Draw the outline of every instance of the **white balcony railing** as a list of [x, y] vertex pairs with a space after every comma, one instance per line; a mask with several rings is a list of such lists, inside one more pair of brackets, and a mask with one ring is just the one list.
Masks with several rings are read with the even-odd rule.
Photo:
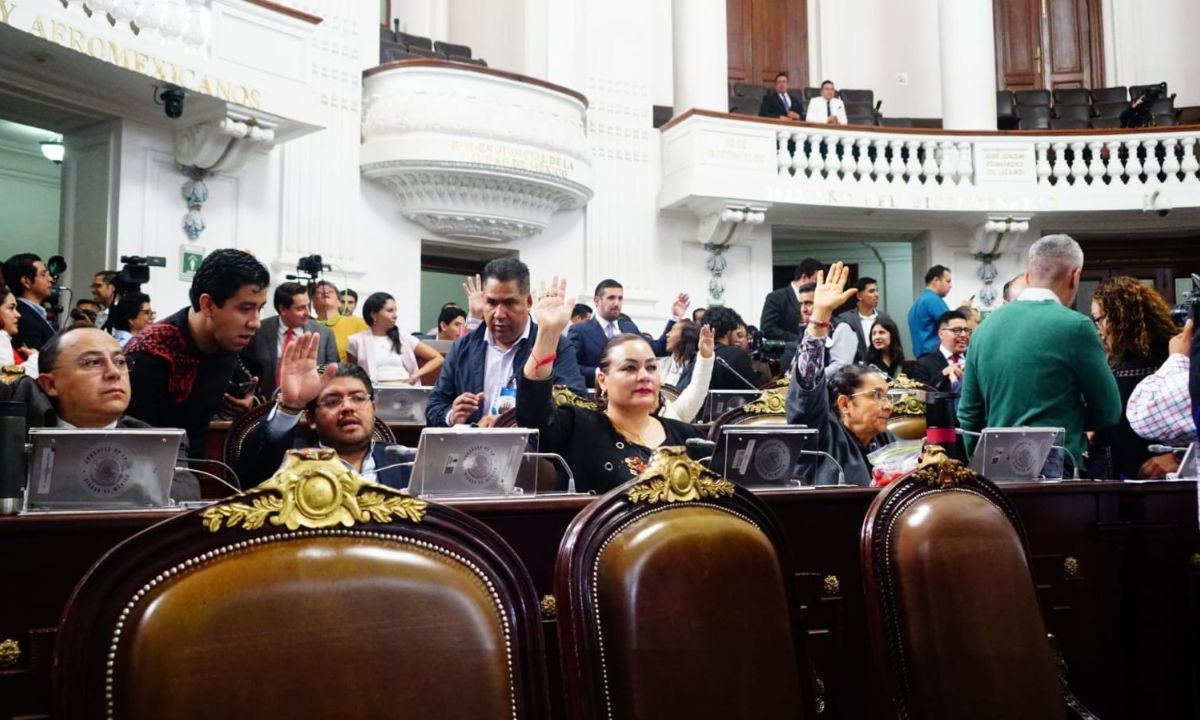
[[961, 132], [895, 128], [833, 127], [692, 111], [663, 128], [664, 180], [660, 207], [680, 206], [705, 197], [784, 203], [941, 210], [1061, 210], [1142, 209], [1154, 193], [1169, 193], [1173, 206], [1200, 206], [1200, 164], [1195, 153], [1200, 127], [1187, 126], [1138, 130], [1055, 132]]

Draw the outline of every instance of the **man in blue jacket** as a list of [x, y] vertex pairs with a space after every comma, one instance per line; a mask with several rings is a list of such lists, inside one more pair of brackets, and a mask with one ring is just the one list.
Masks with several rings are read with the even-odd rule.
[[[597, 285], [594, 296], [595, 312], [592, 320], [572, 325], [566, 336], [575, 350], [575, 358], [582, 376], [588, 387], [594, 387], [598, 363], [604, 345], [613, 337], [620, 334], [642, 334], [637, 325], [622, 313], [623, 301], [623, 286], [614, 279], [605, 279]], [[667, 356], [666, 338], [676, 322], [682, 320], [690, 301], [687, 293], [679, 293], [672, 307], [672, 319], [668, 320], [660, 337], [656, 339], [648, 339], [651, 348], [658, 357]]]
[[[457, 340], [451, 348], [426, 406], [426, 423], [432, 427], [487, 422], [515, 405], [517, 373], [521, 372], [539, 331], [529, 314], [532, 301], [528, 266], [514, 258], [499, 258], [488, 263], [483, 272], [483, 285], [479, 298], [471, 297], [472, 310], [481, 303], [484, 323], [469, 334]], [[587, 391], [577, 363], [574, 348], [563, 338], [559, 338], [556, 355], [537, 361], [554, 364], [555, 384], [565, 385], [579, 395], [586, 396]]]

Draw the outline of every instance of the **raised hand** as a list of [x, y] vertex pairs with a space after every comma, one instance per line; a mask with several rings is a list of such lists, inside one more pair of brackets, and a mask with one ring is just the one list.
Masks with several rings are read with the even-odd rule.
[[832, 316], [833, 311], [858, 293], [857, 289], [853, 288], [846, 290], [845, 286], [849, 276], [849, 269], [841, 262], [835, 262], [830, 268], [827, 275], [822, 271], [818, 271], [816, 278], [816, 286], [813, 299], [813, 309], [811, 320], [817, 322], [828, 322]]
[[539, 338], [543, 332], [549, 333], [551, 337], [558, 337], [569, 323], [573, 305], [568, 301], [566, 293], [566, 280], [554, 275], [549, 285], [543, 283], [539, 291], [535, 296], [536, 300], [531, 310], [539, 326]]
[[688, 294], [680, 292], [672, 306], [672, 317], [683, 317], [690, 303], [690, 298]]
[[292, 341], [284, 351], [280, 369], [280, 397], [283, 403], [291, 407], [304, 407], [317, 398], [320, 392], [332, 379], [336, 370], [336, 364], [327, 365], [323, 374], [317, 373], [317, 355], [321, 337], [316, 333], [303, 333]]
[[482, 318], [486, 307], [486, 300], [483, 289], [483, 283], [478, 273], [472, 277], [468, 277], [463, 284], [463, 288], [468, 300], [468, 311], [471, 317], [478, 318]]
[[706, 359], [712, 358], [714, 354], [714, 333], [711, 325], [702, 325], [700, 329], [698, 347], [699, 355]]
[[1182, 332], [1173, 337], [1169, 343], [1169, 353], [1176, 354], [1188, 355], [1190, 350], [1193, 334], [1193, 322], [1189, 319], [1186, 323]]

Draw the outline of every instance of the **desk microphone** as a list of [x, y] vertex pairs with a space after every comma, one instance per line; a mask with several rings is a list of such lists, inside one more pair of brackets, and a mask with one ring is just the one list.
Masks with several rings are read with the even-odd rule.
[[1064, 446], [1056, 445], [1052, 445], [1050, 449], [1057, 449], [1061, 450], [1072, 460], [1073, 466], [1073, 480], [1080, 480], [1079, 465], [1078, 461], [1074, 454]]
[[711, 441], [701, 438], [687, 438], [685, 444], [689, 456], [701, 463], [706, 465], [711, 462], [717, 446], [716, 442]]
[[[838, 469], [838, 481], [836, 486], [848, 486], [844, 477], [844, 470], [842, 464], [830, 454], [826, 452], [818, 450], [807, 450], [803, 449], [799, 451], [801, 455], [820, 456], [828, 459], [833, 462]], [[815, 485], [815, 476], [814, 483]]]
[[372, 475], [378, 475], [380, 472], [398, 467], [413, 467], [415, 464], [416, 449], [400, 444], [395, 444], [391, 445], [387, 445], [384, 449], [385, 454], [399, 458], [407, 458], [399, 462], [379, 467], [367, 472], [361, 474], [365, 477]]
[[[241, 492], [243, 489], [242, 484], [238, 475], [234, 469], [230, 466], [221, 461], [209, 458], [200, 458], [184, 457], [179, 459], [189, 462], [195, 462], [210, 463], [218, 465], [227, 471], [237, 484], [236, 488], [229, 483], [222, 480], [223, 484], [233, 487], [234, 491]], [[189, 471], [192, 468], [182, 468]], [[204, 474], [212, 476], [211, 472]]]
[[977, 438], [982, 437], [982, 434], [977, 432], [965, 430], [961, 428], [955, 428], [956, 432], [962, 435], [966, 435]]
[[195, 474], [203, 475], [213, 479], [231, 489], [236, 493], [241, 493], [240, 489], [222, 478], [212, 473], [196, 469], [183, 466], [178, 466], [174, 467], [174, 471], [184, 471]]
[[718, 355], [714, 355], [715, 361], [735, 375], [740, 380], [750, 389], [757, 391], [761, 389], [757, 385], [753, 383], [733, 368], [728, 362]]
[[1148, 451], [1155, 454], [1174, 453], [1183, 453], [1187, 452], [1188, 448], [1184, 447], [1171, 446], [1160, 444], [1152, 444], [1148, 446]]

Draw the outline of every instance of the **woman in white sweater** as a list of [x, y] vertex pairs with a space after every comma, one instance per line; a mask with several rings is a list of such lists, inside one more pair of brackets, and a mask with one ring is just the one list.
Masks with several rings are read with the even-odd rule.
[[444, 362], [442, 355], [427, 344], [409, 335], [401, 335], [396, 325], [397, 311], [395, 300], [389, 293], [377, 292], [368, 297], [363, 305], [363, 317], [369, 329], [350, 336], [347, 345], [347, 359], [365, 369], [373, 384], [395, 384], [418, 385], [438, 371]]
[[695, 363], [691, 381], [675, 400], [666, 404], [659, 414], [663, 418], [678, 420], [691, 423], [701, 410], [707, 397], [709, 385], [715, 360], [713, 328], [706, 325], [699, 328], [698, 350], [693, 361]]

